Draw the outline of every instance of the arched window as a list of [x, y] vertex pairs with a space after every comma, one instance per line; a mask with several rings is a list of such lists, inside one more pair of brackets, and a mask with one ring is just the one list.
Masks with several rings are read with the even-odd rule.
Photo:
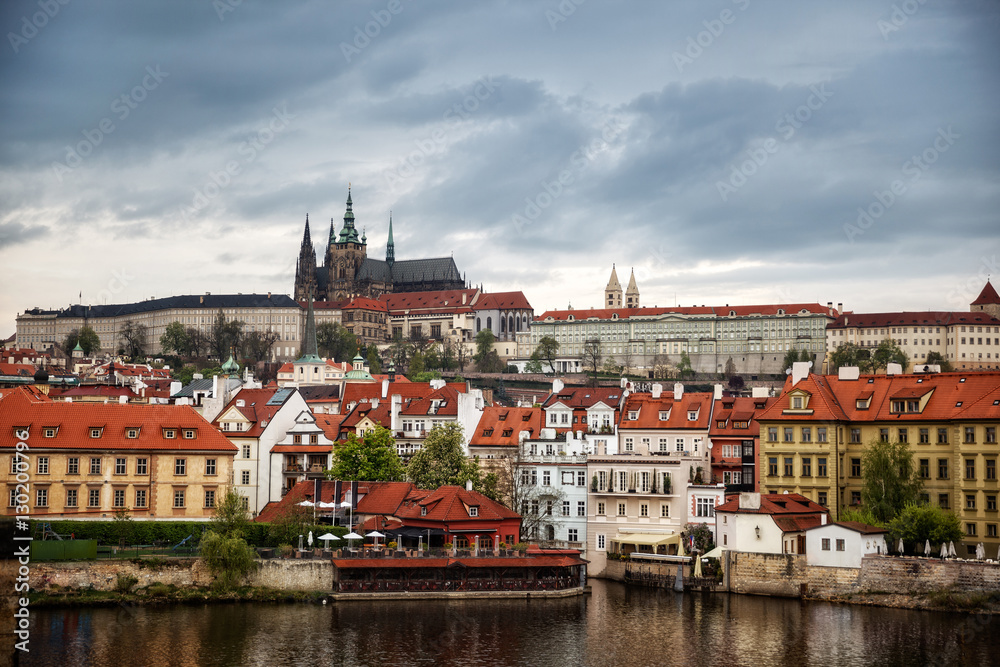
[[476, 332], [479, 333], [481, 329], [481, 319], [477, 317], [476, 320]]
[[492, 318], [488, 316], [486, 324], [487, 329], [491, 329], [492, 331]]
[[512, 333], [513, 333], [514, 329], [514, 321], [513, 316], [508, 316], [508, 331]]

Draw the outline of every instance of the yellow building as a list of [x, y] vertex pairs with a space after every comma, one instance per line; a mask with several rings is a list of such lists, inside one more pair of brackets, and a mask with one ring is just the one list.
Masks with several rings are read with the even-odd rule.
[[843, 508], [861, 506], [863, 451], [868, 444], [880, 441], [907, 442], [923, 483], [923, 500], [955, 512], [961, 520], [966, 548], [960, 555], [974, 554], [976, 544], [983, 542], [991, 554], [1000, 546], [998, 500], [999, 495], [997, 433], [1000, 422], [1000, 373], [905, 374], [868, 376], [857, 375], [856, 369], [842, 369], [838, 376], [800, 375], [793, 372], [778, 400], [758, 417], [761, 428], [761, 493], [799, 493], [831, 509], [836, 519]]
[[0, 394], [0, 458], [6, 474], [6, 515], [24, 515], [25, 505], [32, 519], [110, 519], [117, 510], [127, 509], [135, 519], [207, 520], [213, 516], [215, 505], [232, 483], [232, 464], [237, 448], [189, 406], [69, 403], [52, 401], [33, 389], [20, 388]]

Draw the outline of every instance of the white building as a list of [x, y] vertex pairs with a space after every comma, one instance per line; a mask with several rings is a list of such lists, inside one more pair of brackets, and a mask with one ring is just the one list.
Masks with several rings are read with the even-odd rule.
[[814, 527], [805, 531], [807, 564], [828, 567], [843, 567], [860, 568], [862, 559], [865, 555], [885, 554], [889, 552], [886, 541], [887, 530], [857, 522], [836, 522]]
[[798, 494], [776, 494], [742, 493], [737, 498], [715, 507], [717, 545], [728, 550], [758, 553], [806, 553], [805, 532], [812, 527], [826, 524], [829, 519], [828, 509]]

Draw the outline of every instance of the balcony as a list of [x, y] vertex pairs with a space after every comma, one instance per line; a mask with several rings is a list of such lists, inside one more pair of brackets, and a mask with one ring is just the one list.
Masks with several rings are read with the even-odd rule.
[[293, 463], [286, 463], [283, 467], [283, 472], [288, 474], [299, 473], [304, 473], [305, 471], [303, 464]]

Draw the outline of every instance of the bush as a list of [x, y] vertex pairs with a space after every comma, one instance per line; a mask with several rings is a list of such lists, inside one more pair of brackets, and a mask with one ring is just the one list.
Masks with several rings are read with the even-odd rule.
[[201, 556], [209, 570], [215, 575], [214, 587], [225, 590], [229, 590], [236, 587], [246, 576], [258, 567], [254, 550], [240, 537], [222, 535], [210, 530], [204, 534], [201, 543]]
[[138, 582], [138, 578], [132, 575], [123, 574], [119, 573], [116, 578], [115, 591], [122, 593], [129, 593]]
[[[132, 544], [152, 545], [156, 542], [162, 542], [172, 547], [190, 535], [195, 535], [184, 546], [197, 546], [202, 538], [202, 534], [212, 526], [209, 522], [185, 522], [132, 520], [130, 524]], [[259, 547], [275, 547], [283, 543], [297, 543], [299, 533], [306, 536], [311, 529], [315, 537], [327, 531], [342, 538], [348, 531], [346, 527], [312, 524], [310, 514], [309, 523], [303, 524], [260, 523], [252, 522], [244, 527], [244, 538], [249, 545]], [[72, 533], [76, 539], [94, 539], [105, 545], [119, 543], [121, 522], [111, 521], [66, 521], [52, 521], [52, 530], [66, 538]]]

